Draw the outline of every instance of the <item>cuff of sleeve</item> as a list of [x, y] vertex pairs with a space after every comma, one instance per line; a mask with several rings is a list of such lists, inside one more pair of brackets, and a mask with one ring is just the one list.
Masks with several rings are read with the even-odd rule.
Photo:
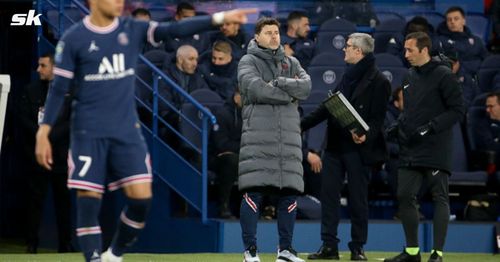
[[276, 86], [282, 88], [280, 87], [285, 87], [286, 85], [286, 78], [284, 77], [279, 77], [275, 80], [277, 80], [276, 82]]
[[219, 25], [223, 24], [224, 20], [224, 12], [217, 12], [212, 15], [212, 23], [215, 25]]

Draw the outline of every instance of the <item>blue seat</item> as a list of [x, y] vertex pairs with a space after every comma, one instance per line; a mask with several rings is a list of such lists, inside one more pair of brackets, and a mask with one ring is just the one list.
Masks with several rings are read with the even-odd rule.
[[152, 75], [152, 70], [147, 65], [143, 64], [138, 64], [136, 68], [136, 77], [135, 92], [136, 98], [140, 101], [137, 103], [138, 107], [148, 107], [152, 109], [152, 105], [151, 101], [152, 97], [153, 80]]
[[398, 23], [404, 26], [406, 24], [406, 20], [404, 16], [400, 15], [399, 13], [388, 11], [378, 11], [375, 13], [379, 22], [379, 25], [383, 24], [387, 21], [390, 21], [393, 20], [400, 22]]
[[466, 26], [470, 28], [471, 32], [482, 39], [484, 43], [488, 43], [488, 39], [490, 26], [490, 22], [489, 19], [482, 14], [480, 13], [468, 12], [466, 15]]
[[169, 55], [170, 54], [165, 51], [156, 49], [152, 50], [151, 50], [143, 54], [145, 58], [155, 65], [157, 67], [161, 69], [165, 60]]
[[472, 102], [470, 106], [471, 107], [485, 107], [486, 100], [488, 93], [484, 93], [475, 97]]
[[469, 143], [471, 151], [475, 151], [478, 150], [477, 143], [476, 139], [477, 135], [476, 131], [480, 128], [484, 128], [485, 124], [488, 122], [488, 116], [483, 102], [483, 106], [472, 106], [468, 109], [466, 119], [467, 129], [467, 136]]
[[477, 74], [478, 76], [478, 80], [479, 88], [481, 92], [490, 92], [495, 84], [493, 81], [496, 75], [500, 73], [500, 55], [490, 55], [483, 60]]
[[336, 53], [324, 53], [317, 55], [312, 59], [308, 69], [312, 82], [312, 89], [317, 90], [326, 94], [328, 90], [332, 90], [336, 89], [337, 85], [341, 80], [345, 70], [346, 65], [344, 61], [344, 56]]
[[390, 39], [396, 35], [401, 33], [404, 29], [405, 25], [405, 22], [398, 19], [393, 19], [391, 20], [386, 20], [380, 23], [375, 29], [373, 36], [375, 40], [375, 53], [382, 53], [386, 52], [387, 48], [387, 43], [388, 45]]
[[329, 53], [344, 54], [343, 49], [345, 46], [349, 35], [357, 31], [355, 24], [351, 22], [341, 18], [333, 18], [326, 21], [322, 24], [318, 30], [317, 37], [317, 43], [315, 51], [315, 54], [325, 53]]
[[[187, 138], [187, 140], [192, 142], [195, 146], [201, 149], [202, 139], [200, 131], [198, 131], [202, 129], [202, 114], [193, 104], [189, 103], [184, 103], [181, 110], [184, 116], [192, 122], [196, 127], [195, 127], [185, 119], [181, 117], [180, 126], [180, 130], [182, 135]], [[202, 105], [206, 108], [213, 113], [220, 109], [223, 105], [223, 101], [217, 93], [209, 89], [200, 89], [193, 91], [190, 95]]]
[[400, 58], [391, 54], [385, 53], [375, 55], [376, 60], [375, 62], [378, 68], [387, 78], [391, 82], [392, 90], [394, 90], [402, 85], [403, 81], [407, 77], [408, 69], [404, 65]]
[[[78, 8], [74, 7], [65, 7], [64, 9], [64, 13], [62, 21], [63, 25], [63, 30], [65, 31], [75, 23], [79, 22], [84, 16], [84, 15]], [[62, 33], [57, 31], [59, 27], [59, 11], [57, 10], [48, 10], [46, 15], [48, 21], [51, 25], [55, 27], [54, 36], [57, 39], [59, 39]]]
[[[327, 125], [327, 121], [320, 122], [321, 123], [305, 132], [304, 135], [304, 140], [306, 141], [308, 149], [314, 150], [315, 152], [319, 152], [323, 150], [325, 145], [325, 141]], [[301, 102], [301, 107], [303, 111], [303, 117], [307, 116], [317, 108], [327, 96], [324, 92], [316, 91], [312, 91], [310, 95], [307, 100]]]
[[453, 126], [452, 131], [453, 146], [452, 159], [452, 166], [451, 175], [449, 179], [449, 186], [486, 186], [488, 179], [488, 175], [486, 171], [470, 171], [468, 164], [468, 160], [464, 138], [461, 127], [458, 123]]
[[154, 8], [150, 8], [149, 11], [151, 15], [151, 20], [159, 22], [163, 22], [172, 20], [174, 16], [170, 11], [163, 7], [152, 7]]
[[421, 16], [427, 19], [428, 23], [432, 25], [434, 29], [437, 29], [438, 25], [446, 20], [443, 14], [437, 12], [431, 11], [418, 11], [414, 12], [411, 12], [405, 15], [406, 20], [409, 21], [414, 17], [417, 16]]

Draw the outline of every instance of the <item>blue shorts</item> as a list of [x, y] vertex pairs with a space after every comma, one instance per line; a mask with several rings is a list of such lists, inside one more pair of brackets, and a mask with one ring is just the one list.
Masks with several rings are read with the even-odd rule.
[[127, 185], [152, 182], [151, 168], [149, 155], [143, 138], [140, 129], [135, 129], [125, 135], [117, 137], [96, 138], [89, 135], [80, 133], [72, 134], [68, 160], [68, 171], [69, 175], [68, 184], [68, 188], [78, 189], [104, 193], [106, 182], [109, 191], [115, 190]]

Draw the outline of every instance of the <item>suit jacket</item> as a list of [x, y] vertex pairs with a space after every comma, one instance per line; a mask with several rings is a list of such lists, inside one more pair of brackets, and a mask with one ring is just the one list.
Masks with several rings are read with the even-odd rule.
[[[354, 149], [360, 153], [362, 160], [365, 165], [374, 165], [382, 162], [387, 159], [387, 150], [384, 137], [383, 125], [386, 112], [386, 108], [391, 91], [391, 87], [390, 83], [384, 75], [373, 65], [364, 73], [362, 78], [358, 83], [349, 101], [369, 126], [371, 128], [366, 135], [366, 141], [359, 145], [354, 144]], [[309, 115], [302, 119], [301, 123], [302, 131], [304, 131], [315, 126], [326, 119], [328, 120], [327, 127], [327, 145], [326, 150], [333, 153], [345, 153], [343, 148], [338, 146], [346, 141], [352, 141], [352, 137], [350, 133], [347, 129], [341, 127], [334, 117], [329, 113], [323, 103], [318, 108]]]

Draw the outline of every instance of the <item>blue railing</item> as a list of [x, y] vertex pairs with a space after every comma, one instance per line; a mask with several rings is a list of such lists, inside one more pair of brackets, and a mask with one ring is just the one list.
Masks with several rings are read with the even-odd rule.
[[[151, 69], [153, 82], [151, 85], [137, 76], [137, 80], [143, 84], [141, 88], [148, 88], [152, 95], [152, 104], [150, 107], [147, 102], [136, 97], [137, 103], [151, 113], [153, 121], [151, 127], [142, 124], [146, 140], [149, 142], [152, 160], [153, 174], [168, 185], [181, 196], [193, 207], [200, 212], [203, 223], [207, 223], [208, 219], [207, 200], [208, 163], [207, 156], [208, 144], [209, 124], [216, 125], [216, 118], [212, 113], [194, 99], [185, 91], [148, 60], [144, 56], [140, 55], [140, 61]], [[45, 1], [40, 0], [35, 2], [38, 14], [47, 14], [46, 9], [58, 10], [58, 21], [56, 26], [47, 16], [41, 15], [42, 20], [60, 37], [64, 31], [66, 20], [70, 25], [78, 21], [65, 14], [65, 3], [69, 1], [60, 0], [56, 1], [45, 0]], [[200, 170], [187, 161], [180, 155], [168, 146], [159, 134], [160, 128], [160, 123], [171, 131], [185, 144], [201, 155], [201, 165]], [[201, 128], [185, 115], [169, 101], [159, 95], [158, 88], [159, 81], [163, 81], [166, 85], [185, 99], [185, 103], [189, 103], [195, 106], [199, 112], [201, 117]], [[171, 111], [179, 115], [181, 119], [190, 125], [196, 130], [200, 132], [201, 138], [201, 149], [185, 137], [165, 120], [159, 113], [159, 106], [161, 103], [167, 105]], [[173, 170], [164, 166], [160, 158], [164, 155], [159, 153], [167, 152], [177, 160], [175, 164], [179, 170], [185, 171], [184, 177], [180, 177], [175, 174], [169, 174]], [[38, 38], [39, 50], [42, 43], [47, 44], [54, 50], [54, 47], [43, 34], [43, 27], [38, 27], [37, 34]], [[79, 1], [75, 0], [71, 0], [71, 7], [79, 9], [84, 14], [88, 14], [89, 10]]]

